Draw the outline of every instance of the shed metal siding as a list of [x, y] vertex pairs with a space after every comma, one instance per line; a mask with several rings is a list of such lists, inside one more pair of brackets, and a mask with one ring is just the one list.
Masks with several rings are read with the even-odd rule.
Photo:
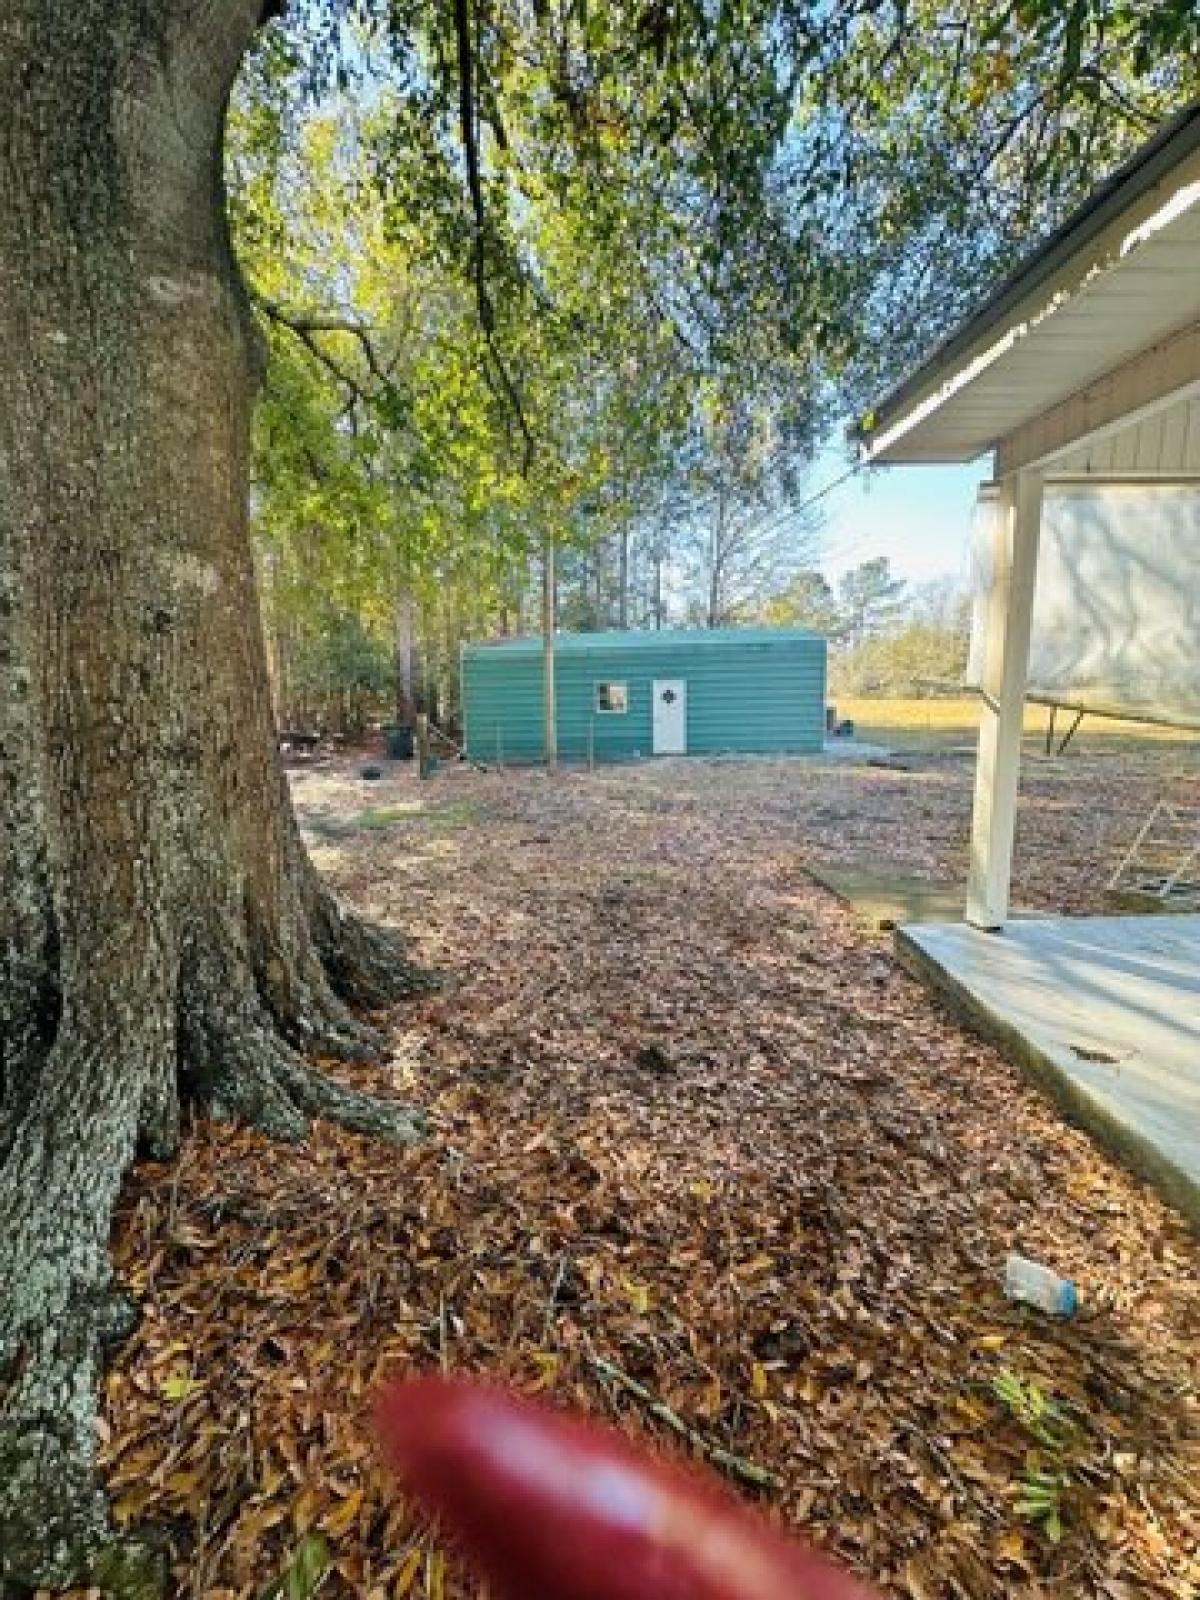
[[[810, 753], [823, 747], [826, 661], [826, 642], [821, 636], [797, 630], [738, 629], [621, 634], [561, 635], [556, 638], [556, 682], [559, 755], [568, 761], [587, 758], [590, 726], [596, 760], [618, 760], [652, 755], [652, 693], [655, 679], [683, 679], [687, 686], [687, 753]], [[465, 736], [468, 753], [478, 760], [535, 761], [543, 756], [543, 652], [538, 638], [465, 646], [462, 659]], [[608, 681], [627, 684], [630, 708], [622, 714], [595, 711], [596, 684]]]

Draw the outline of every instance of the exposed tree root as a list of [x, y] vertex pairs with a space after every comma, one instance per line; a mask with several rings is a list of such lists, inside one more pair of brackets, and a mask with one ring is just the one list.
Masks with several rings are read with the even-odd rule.
[[[91, 1557], [113, 1543], [104, 1498], [95, 1481], [95, 1397], [103, 1355], [129, 1314], [111, 1297], [108, 1241], [111, 1214], [122, 1177], [134, 1153], [142, 1083], [174, 1049], [170, 1028], [154, 1022], [122, 1039], [92, 1019], [74, 1013], [64, 1019], [70, 1029], [44, 1062], [36, 1093], [9, 1126], [0, 1178], [4, 1294], [0, 1298], [0, 1583], [63, 1586], [89, 1570]], [[126, 1049], [139, 1066], [112, 1083], [108, 1072], [110, 1052]]]
[[309, 1119], [283, 1088], [280, 1070], [290, 1048], [267, 1026], [250, 1017], [234, 1001], [230, 1015], [213, 1016], [205, 1012], [185, 1018], [180, 1033], [190, 1067], [192, 1099], [215, 1119], [244, 1122], [272, 1138], [295, 1143], [308, 1135]]
[[[189, 1024], [190, 1058], [204, 1063], [196, 1087], [197, 1099], [212, 1116], [238, 1120], [280, 1140], [295, 1141], [307, 1135], [310, 1118], [323, 1117], [359, 1133], [400, 1142], [412, 1142], [424, 1136], [424, 1123], [411, 1109], [342, 1084], [311, 1066], [281, 1037], [255, 998], [242, 995], [215, 1017], [204, 1011]], [[363, 1060], [379, 1053], [371, 1045], [384, 1036], [364, 1029], [349, 1033], [340, 1025], [324, 1029], [314, 1041], [325, 1054]]]
[[[104, 1359], [137, 1315], [111, 1284], [107, 1237], [117, 1190], [138, 1144], [163, 1158], [176, 1147], [183, 1103], [251, 1125], [274, 1139], [303, 1139], [313, 1118], [325, 1118], [372, 1137], [409, 1143], [422, 1137], [425, 1125], [411, 1109], [338, 1082], [313, 1065], [302, 1051], [346, 1060], [380, 1056], [387, 1036], [355, 1018], [315, 959], [273, 988], [262, 982], [237, 930], [228, 928], [193, 949], [178, 979], [182, 993], [133, 986], [113, 1005], [111, 975], [103, 986], [88, 985], [87, 1008], [67, 1007], [59, 1042], [41, 1060], [32, 1094], [4, 1100], [0, 1142], [0, 1273], [6, 1287], [0, 1302], [0, 1597], [86, 1582], [112, 1595], [146, 1597], [163, 1593], [165, 1563], [150, 1541], [117, 1537], [95, 1472], [95, 1403]], [[354, 919], [337, 917], [341, 964], [332, 975], [338, 985], [381, 1002], [430, 983], [400, 955], [398, 941], [375, 935]], [[280, 993], [288, 995], [289, 1014], [275, 1014]], [[352, 980], [360, 953], [367, 961], [359, 982]]]
[[416, 1142], [426, 1136], [429, 1128], [420, 1115], [400, 1105], [346, 1086], [298, 1061], [281, 1063], [280, 1069], [284, 1087], [295, 1103], [312, 1116], [327, 1118], [350, 1130], [374, 1137], [400, 1143]]
[[370, 1010], [379, 1009], [439, 986], [437, 977], [409, 960], [399, 933], [366, 922], [344, 909], [330, 893], [318, 884], [309, 907], [309, 921], [313, 936], [332, 986], [349, 1003]]

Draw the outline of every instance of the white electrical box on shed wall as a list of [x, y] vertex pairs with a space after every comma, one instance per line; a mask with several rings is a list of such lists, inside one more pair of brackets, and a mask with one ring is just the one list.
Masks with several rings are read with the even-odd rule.
[[[1045, 489], [1030, 649], [1027, 697], [1083, 710], [1150, 719], [1185, 726], [1200, 726], [1200, 482], [1090, 481], [1049, 482]], [[982, 686], [987, 595], [992, 573], [991, 520], [999, 511], [994, 489], [985, 485], [977, 505], [972, 544], [972, 632], [966, 683], [976, 690]]]

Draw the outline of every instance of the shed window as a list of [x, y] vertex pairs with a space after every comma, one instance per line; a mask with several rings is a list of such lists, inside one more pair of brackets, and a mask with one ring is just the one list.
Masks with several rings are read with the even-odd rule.
[[624, 682], [598, 682], [596, 686], [595, 704], [597, 712], [623, 714], [628, 712], [628, 685]]

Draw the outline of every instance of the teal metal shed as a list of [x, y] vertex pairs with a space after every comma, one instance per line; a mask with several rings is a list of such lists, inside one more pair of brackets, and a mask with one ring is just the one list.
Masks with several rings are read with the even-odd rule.
[[[827, 643], [822, 636], [802, 630], [769, 627], [558, 634], [555, 639], [558, 751], [562, 759], [622, 760], [655, 754], [796, 753], [820, 751], [823, 746]], [[462, 653], [462, 700], [467, 754], [478, 761], [537, 761], [543, 756], [543, 640], [539, 636], [466, 644]]]

